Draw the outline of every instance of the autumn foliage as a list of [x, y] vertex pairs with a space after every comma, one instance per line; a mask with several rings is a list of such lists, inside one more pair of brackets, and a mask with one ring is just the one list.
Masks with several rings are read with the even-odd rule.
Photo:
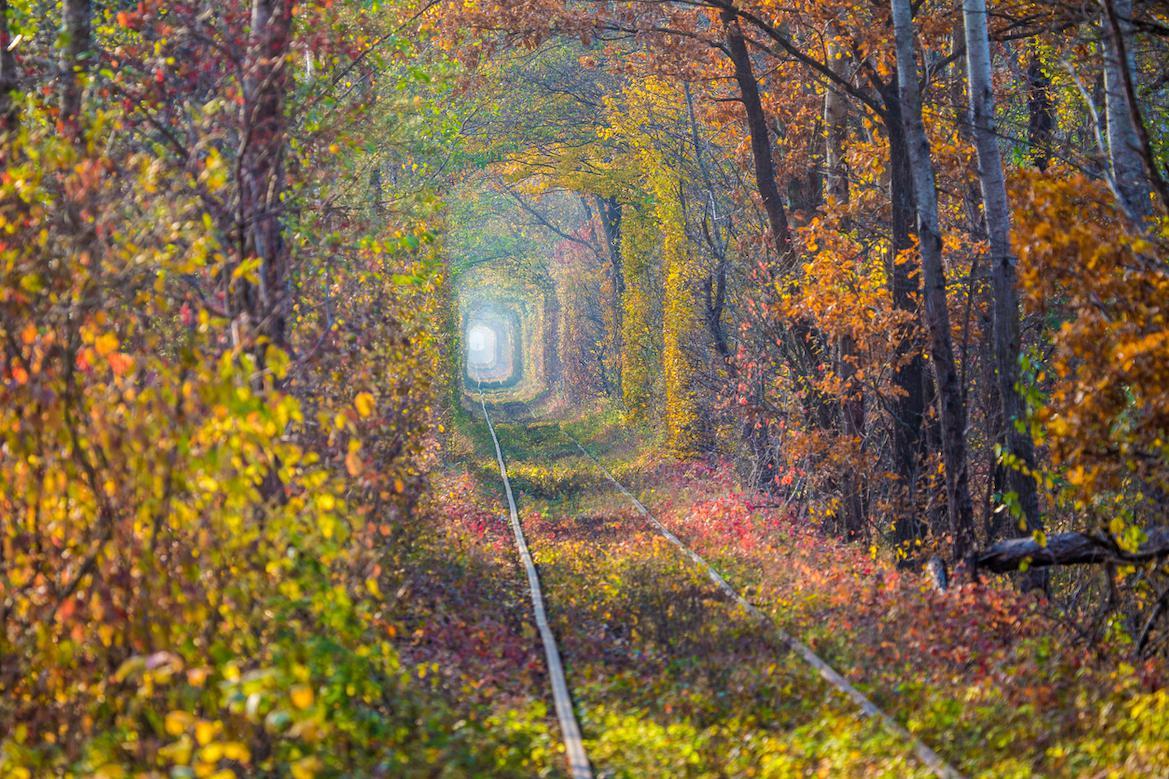
[[[564, 769], [538, 641], [498, 494], [499, 471], [480, 409], [499, 413], [505, 448], [594, 761], [626, 775], [909, 775], [921, 767], [823, 685], [646, 526], [574, 440], [599, 451], [622, 482], [782, 627], [802, 636], [910, 730], [971, 774], [1150, 775], [1166, 765], [1169, 548], [1158, 547], [1169, 506], [1169, 187], [1166, 183], [1169, 17], [1159, 3], [1133, 2], [654, 0], [264, 0], [6, 1], [0, 14], [0, 776], [554, 776]], [[497, 318], [511, 376], [484, 391], [468, 372], [468, 325], [485, 310]], [[1052, 538], [1073, 536], [1097, 552], [1090, 560], [1061, 558]], [[992, 551], [1013, 573], [987, 575]]]

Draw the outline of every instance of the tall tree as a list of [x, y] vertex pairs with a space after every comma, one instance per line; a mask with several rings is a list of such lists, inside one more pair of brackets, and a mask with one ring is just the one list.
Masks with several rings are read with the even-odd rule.
[[616, 196], [604, 196], [596, 195], [595, 199], [599, 218], [610, 264], [610, 275], [613, 286], [612, 309], [612, 352], [614, 356], [614, 369], [615, 395], [620, 398], [624, 396], [622, 391], [624, 366], [622, 361], [623, 349], [623, 300], [626, 286], [622, 250], [622, 233], [623, 205]]
[[[987, 19], [987, 0], [964, 0], [963, 7], [971, 117], [979, 164], [979, 177], [990, 250], [990, 270], [992, 286], [992, 316], [993, 350], [1000, 411], [998, 439], [1005, 452], [1017, 459], [1006, 471], [1008, 485], [1017, 498], [1025, 529], [1033, 531], [1043, 528], [1034, 476], [1035, 451], [1028, 427], [1024, 426], [1024, 402], [1019, 389], [1020, 325], [1017, 262], [1010, 244], [1010, 213], [996, 123]], [[1045, 576], [1037, 569], [1026, 581], [1028, 588], [1045, 585]]]
[[1129, 92], [1129, 87], [1135, 67], [1131, 44], [1133, 0], [1105, 0], [1101, 17], [1101, 40], [1103, 56], [1105, 115], [1110, 172], [1113, 183], [1123, 206], [1130, 216], [1139, 221], [1147, 220], [1152, 215], [1151, 188], [1143, 158], [1141, 138]]
[[9, 19], [9, 0], [0, 0], [0, 134], [15, 129], [18, 119], [19, 76], [13, 51]]
[[972, 548], [974, 537], [965, 440], [966, 410], [954, 356], [947, 301], [935, 175], [930, 146], [923, 120], [920, 88], [918, 79], [915, 34], [910, 0], [891, 0], [901, 110], [907, 141], [915, 198], [924, 290], [923, 295], [925, 319], [929, 335], [930, 357], [935, 379], [941, 434], [941, 446], [946, 482], [947, 512], [954, 560], [963, 560]]
[[792, 261], [790, 228], [778, 185], [773, 161], [769, 127], [760, 96], [758, 84], [737, 12], [731, 3], [720, 13], [725, 33], [725, 44], [728, 55], [734, 67], [734, 76], [746, 115], [754, 166], [755, 182], [765, 210], [772, 239], [780, 264], [787, 265]]
[[[845, 148], [848, 136], [849, 105], [847, 97], [840, 88], [832, 82], [825, 87], [824, 107], [825, 145], [824, 152], [825, 188], [828, 195], [839, 204], [847, 204], [850, 194]], [[863, 392], [856, 371], [856, 343], [850, 334], [841, 335], [836, 345], [835, 372], [842, 379], [844, 396], [840, 402], [841, 430], [845, 437], [859, 443], [863, 441], [865, 430], [865, 409]], [[845, 471], [841, 484], [843, 525], [846, 537], [859, 538], [867, 525], [863, 483], [861, 477], [850, 471]], [[835, 40], [835, 30], [830, 28], [831, 37], [827, 46], [828, 65], [840, 79], [847, 80], [848, 63]]]
[[84, 87], [84, 77], [92, 63], [92, 30], [91, 25], [92, 11], [91, 0], [62, 0], [61, 49], [59, 59], [59, 106], [62, 125], [70, 132], [75, 132], [80, 111]]
[[242, 260], [257, 258], [260, 262], [258, 284], [245, 284], [243, 291], [243, 308], [257, 332], [279, 346], [286, 342], [289, 249], [283, 235], [282, 218], [287, 131], [285, 103], [289, 86], [288, 60], [291, 43], [294, 0], [252, 0], [251, 25], [244, 79], [243, 121], [244, 135], [240, 166], [241, 182], [239, 226]]

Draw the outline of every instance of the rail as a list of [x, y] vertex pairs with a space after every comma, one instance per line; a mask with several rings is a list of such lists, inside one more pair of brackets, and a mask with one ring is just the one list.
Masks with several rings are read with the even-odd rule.
[[543, 646], [557, 715], [573, 779], [592, 779], [593, 774], [583, 743], [580, 729], [576, 718], [557, 643], [548, 621], [538, 573], [527, 544], [518, 516], [517, 509], [500, 444], [483, 396], [480, 391], [480, 403], [494, 446], [507, 500], [511, 525], [520, 557], [526, 572], [536, 622]]

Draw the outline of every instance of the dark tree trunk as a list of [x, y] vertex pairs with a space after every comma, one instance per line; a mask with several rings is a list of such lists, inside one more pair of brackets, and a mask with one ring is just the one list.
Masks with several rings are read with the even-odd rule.
[[375, 164], [370, 174], [369, 185], [370, 206], [374, 218], [380, 221], [386, 217], [386, 210], [384, 190], [382, 173], [380, 164]]
[[777, 255], [781, 266], [787, 266], [792, 262], [791, 239], [788, 221], [775, 174], [769, 130], [750, 56], [735, 10], [724, 9], [721, 16], [725, 28], [727, 49], [734, 68], [736, 80], [746, 115], [752, 150], [756, 183], [764, 208]]
[[61, 48], [59, 62], [59, 107], [61, 124], [69, 134], [75, 134], [78, 130], [84, 85], [83, 78], [91, 67], [93, 58], [91, 21], [92, 13], [91, 0], [62, 0]]
[[259, 285], [248, 285], [244, 297], [244, 309], [256, 334], [265, 336], [278, 347], [286, 345], [289, 251], [283, 235], [282, 219], [287, 125], [285, 106], [289, 77], [287, 64], [291, 41], [293, 0], [253, 0], [248, 55], [244, 84], [243, 122], [245, 138], [241, 159], [241, 203], [242, 259], [258, 258], [260, 262]]
[[623, 345], [622, 341], [625, 285], [623, 258], [621, 252], [621, 236], [623, 213], [622, 204], [614, 197], [596, 197], [597, 205], [610, 263], [610, 273], [613, 285], [612, 317], [614, 326], [612, 337], [615, 371], [615, 393], [618, 398], [622, 398], [623, 367], [621, 360]]
[[[829, 196], [838, 203], [846, 204], [850, 197], [848, 168], [844, 153], [848, 137], [848, 102], [846, 96], [831, 84], [825, 91], [824, 118], [826, 141], [824, 150], [825, 186]], [[865, 410], [863, 390], [856, 378], [856, 347], [854, 339], [848, 334], [840, 337], [834, 357], [836, 374], [841, 378], [846, 393], [840, 404], [840, 423], [843, 436], [862, 446], [865, 435]], [[844, 531], [846, 537], [855, 539], [863, 537], [867, 528], [867, 507], [865, 501], [865, 482], [863, 477], [847, 467], [842, 476], [841, 489]], [[845, 69], [840, 53], [830, 44], [829, 51], [829, 67], [843, 77]]]
[[1044, 68], [1037, 51], [1032, 51], [1027, 66], [1028, 101], [1028, 138], [1031, 162], [1039, 171], [1046, 171], [1049, 164], [1053, 138], [1054, 118], [1050, 79]]
[[11, 35], [8, 22], [9, 10], [9, 0], [0, 0], [0, 133], [8, 133], [16, 129], [19, 119], [19, 108], [17, 104], [19, 97], [19, 77], [14, 54], [10, 49]]
[[716, 261], [715, 269], [705, 280], [705, 316], [708, 330], [711, 334], [716, 351], [730, 375], [735, 376], [737, 371], [723, 324], [723, 316], [726, 300], [728, 263], [727, 254], [727, 242], [716, 212], [716, 199], [714, 182], [706, 157], [695, 114], [693, 100], [689, 84], [685, 84], [684, 89], [692, 143], [697, 164], [703, 178], [704, 187], [711, 204], [709, 211], [704, 207], [702, 225], [704, 238]]
[[[915, 319], [920, 316], [917, 298], [919, 286], [909, 263], [897, 263], [896, 258], [911, 247], [915, 208], [908, 152], [895, 83], [891, 84], [881, 92], [885, 108], [884, 121], [889, 143], [890, 165], [891, 241], [887, 265], [893, 305], [897, 310], [909, 313]], [[925, 405], [925, 362], [914, 344], [909, 362], [896, 373], [894, 380], [901, 393], [893, 402], [893, 425], [892, 434], [894, 470], [903, 481], [909, 505], [914, 507], [919, 465], [922, 458], [922, 433]], [[899, 544], [910, 545], [925, 535], [926, 525], [912, 510], [910, 515], [897, 523], [894, 535]]]

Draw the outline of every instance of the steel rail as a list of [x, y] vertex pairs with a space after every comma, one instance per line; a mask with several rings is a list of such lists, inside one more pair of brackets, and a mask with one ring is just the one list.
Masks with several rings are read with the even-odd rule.
[[529, 549], [519, 520], [515, 501], [498, 437], [488, 412], [482, 391], [480, 391], [480, 403], [494, 446], [507, 500], [511, 525], [520, 557], [526, 572], [536, 622], [543, 646], [557, 715], [573, 779], [592, 779], [593, 774], [583, 743], [580, 729], [576, 718], [557, 643], [548, 621], [543, 595], [537, 570]]

